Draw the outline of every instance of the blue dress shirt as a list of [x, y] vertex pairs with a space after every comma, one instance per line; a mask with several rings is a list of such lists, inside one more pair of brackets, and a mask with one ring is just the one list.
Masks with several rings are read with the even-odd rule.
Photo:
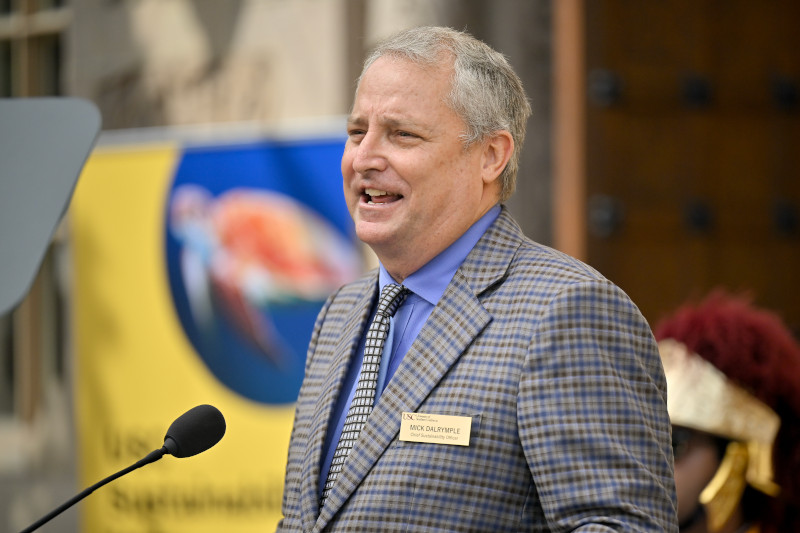
[[[401, 363], [403, 358], [446, 289], [456, 271], [473, 248], [502, 211], [499, 205], [495, 205], [457, 240], [433, 259], [404, 280], [403, 285], [411, 291], [397, 311], [390, 324], [390, 329], [381, 361], [375, 402]], [[352, 359], [341, 391], [348, 393], [339, 395], [324, 444], [318, 491], [322, 494], [336, 446], [339, 440], [344, 422], [355, 391], [362, 361], [366, 332], [366, 327], [359, 345]], [[378, 295], [386, 284], [397, 283], [380, 264]], [[370, 314], [374, 316], [376, 300]]]

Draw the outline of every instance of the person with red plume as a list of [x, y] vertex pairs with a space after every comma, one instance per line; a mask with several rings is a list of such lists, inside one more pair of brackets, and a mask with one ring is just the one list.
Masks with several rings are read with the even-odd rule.
[[668, 409], [673, 426], [673, 445], [680, 528], [683, 533], [771, 533], [800, 531], [800, 346], [787, 327], [775, 313], [756, 306], [747, 298], [718, 290], [698, 304], [686, 304], [658, 323], [654, 330], [664, 365], [668, 386]]

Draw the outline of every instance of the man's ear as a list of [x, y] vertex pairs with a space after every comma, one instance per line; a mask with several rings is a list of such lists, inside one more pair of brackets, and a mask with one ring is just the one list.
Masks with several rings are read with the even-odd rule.
[[496, 180], [505, 168], [512, 155], [514, 147], [514, 141], [512, 135], [507, 130], [498, 130], [484, 141], [482, 163], [482, 177], [485, 184], [488, 185]]

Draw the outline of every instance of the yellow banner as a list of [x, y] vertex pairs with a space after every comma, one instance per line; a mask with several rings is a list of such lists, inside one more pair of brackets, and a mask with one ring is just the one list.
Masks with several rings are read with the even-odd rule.
[[182, 330], [172, 300], [165, 266], [164, 221], [169, 185], [182, 154], [179, 146], [163, 145], [121, 149], [99, 149], [89, 158], [73, 198], [69, 217], [74, 246], [76, 371], [75, 380], [81, 487], [86, 487], [130, 465], [162, 445], [166, 430], [176, 417], [198, 404], [213, 404], [224, 414], [228, 430], [218, 445], [195, 457], [179, 459], [168, 455], [101, 488], [81, 503], [82, 531], [108, 533], [179, 532], [261, 532], [273, 530], [279, 518], [285, 462], [293, 413], [293, 404], [268, 405], [248, 399], [222, 384], [202, 361]]

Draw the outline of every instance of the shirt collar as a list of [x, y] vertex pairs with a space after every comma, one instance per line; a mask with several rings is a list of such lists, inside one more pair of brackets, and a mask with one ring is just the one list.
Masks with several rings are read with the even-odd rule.
[[[421, 297], [435, 307], [455, 273], [467, 256], [483, 235], [499, 216], [502, 207], [498, 204], [493, 207], [477, 221], [459, 238], [434, 258], [404, 280], [403, 285], [415, 294]], [[381, 291], [385, 285], [395, 282], [382, 264], [380, 264], [379, 279], [379, 286]]]

